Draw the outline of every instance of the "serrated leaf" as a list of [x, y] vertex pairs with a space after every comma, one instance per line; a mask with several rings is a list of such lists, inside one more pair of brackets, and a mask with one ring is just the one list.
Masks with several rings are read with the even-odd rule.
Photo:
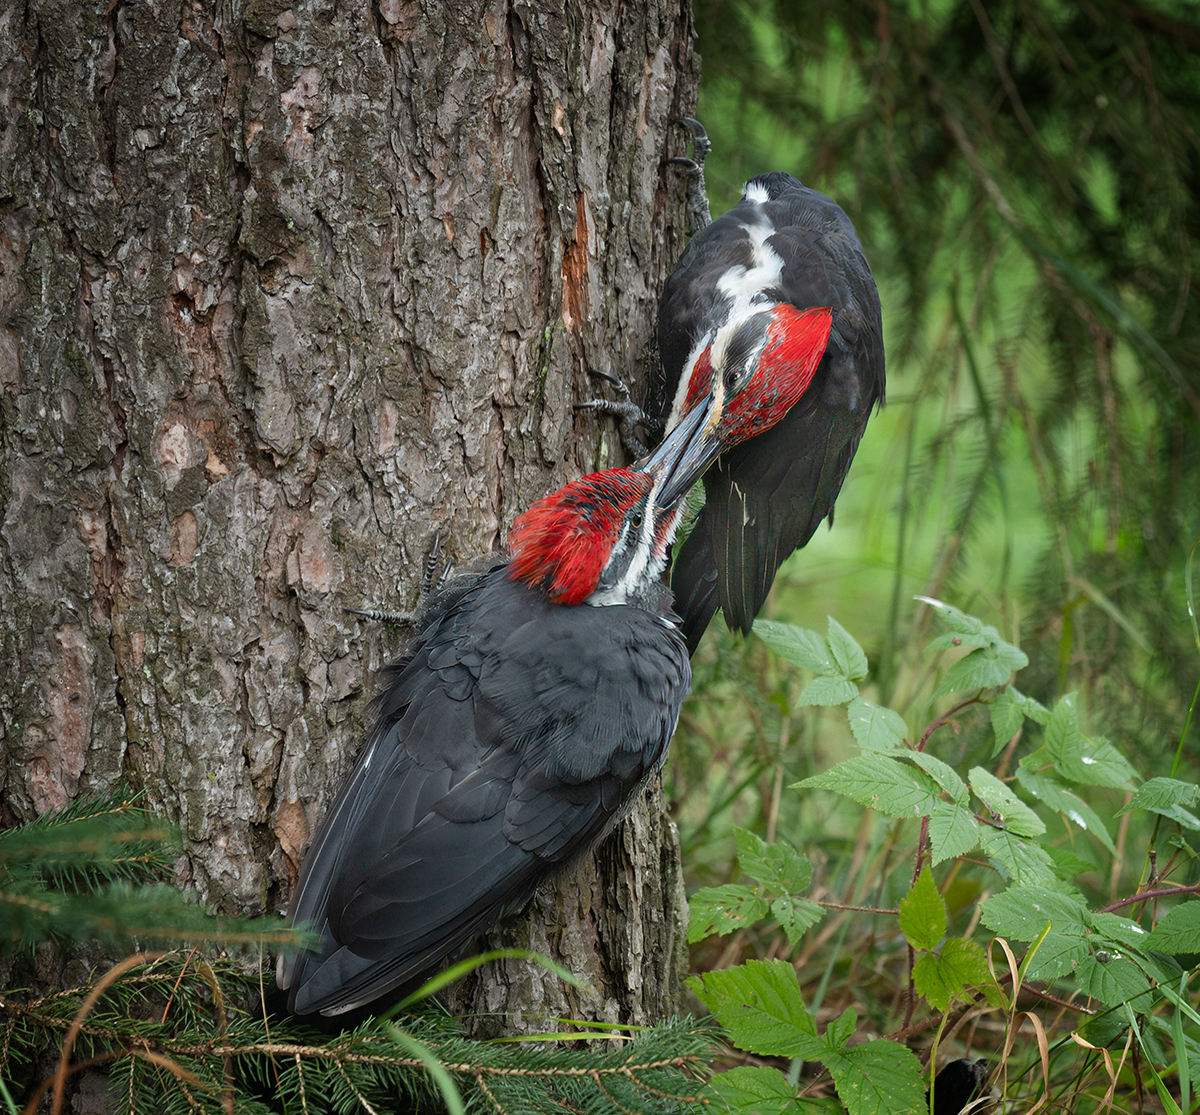
[[1150, 932], [1135, 922], [1110, 912], [1095, 912], [1090, 915], [1090, 922], [1094, 933], [1122, 947], [1144, 951], [1148, 948]]
[[868, 674], [868, 663], [866, 654], [849, 633], [832, 617], [827, 617], [828, 625], [828, 645], [840, 672], [846, 677], [855, 681], [862, 681]]
[[1006, 829], [1019, 835], [1032, 837], [1045, 833], [1045, 825], [1033, 810], [1020, 801], [1007, 785], [1003, 783], [982, 767], [974, 767], [969, 773], [969, 780], [973, 791], [1003, 823]]
[[910, 945], [916, 949], [933, 950], [947, 931], [948, 911], [944, 900], [932, 878], [929, 868], [924, 867], [907, 895], [900, 901], [899, 924], [902, 932]]
[[842, 677], [826, 676], [818, 676], [803, 689], [797, 700], [799, 706], [812, 706], [835, 707], [852, 701], [859, 693], [858, 686]]
[[1036, 979], [1056, 978], [1069, 973], [1089, 954], [1086, 941], [1087, 910], [1078, 899], [1037, 887], [1012, 887], [988, 899], [981, 904], [981, 916], [984, 924], [1001, 936], [1020, 941], [1034, 941], [1049, 924], [1053, 927], [1041, 943], [1027, 974]]
[[1102, 950], [1081, 959], [1075, 969], [1080, 989], [1083, 993], [1099, 1000], [1107, 1006], [1115, 1006], [1134, 1000], [1148, 991], [1148, 980], [1128, 958]]
[[[1103, 786], [1118, 789], [1129, 789], [1132, 781], [1137, 778], [1137, 773], [1112, 745], [1103, 739], [1087, 739], [1080, 734], [1074, 694], [1068, 694], [1055, 704], [1046, 727], [1042, 750], [1062, 777], [1069, 781], [1085, 785]], [[1022, 761], [1026, 767], [1034, 768], [1033, 755]]]
[[1173, 806], [1192, 806], [1200, 804], [1200, 786], [1190, 783], [1166, 777], [1156, 777], [1148, 781], [1137, 789], [1129, 803], [1117, 811], [1118, 816], [1135, 809], [1145, 809], [1152, 812], [1161, 813]]
[[824, 1055], [823, 1060], [833, 1077], [838, 1096], [849, 1115], [876, 1115], [880, 1113], [919, 1112], [925, 1106], [925, 1087], [919, 1061], [909, 1048], [894, 1042], [877, 1039]]
[[796, 784], [795, 788], [821, 788], [835, 791], [891, 816], [906, 818], [923, 816], [931, 812], [938, 802], [939, 788], [933, 780], [923, 772], [877, 753], [846, 760], [827, 771]]
[[901, 756], [921, 767], [956, 801], [966, 804], [969, 800], [968, 788], [956, 772], [945, 762], [933, 755], [919, 751], [905, 750]]
[[1028, 665], [1028, 658], [1021, 650], [1001, 641], [973, 651], [949, 667], [933, 698], [957, 691], [993, 688], [1007, 683], [1012, 673]]
[[1096, 865], [1076, 855], [1069, 849], [1063, 846], [1047, 845], [1042, 848], [1049, 856], [1053, 864], [1055, 873], [1059, 878], [1065, 881], [1070, 881], [1076, 878], [1079, 874], [1096, 869]]
[[828, 1023], [824, 1037], [827, 1050], [836, 1051], [843, 1049], [854, 1035], [857, 1025], [857, 1012], [852, 1008], [846, 1008], [842, 1014]]
[[718, 1073], [705, 1084], [700, 1093], [703, 1098], [711, 1097], [713, 1102], [704, 1106], [715, 1111], [726, 1110], [747, 1115], [810, 1115], [830, 1111], [827, 1101], [796, 1097], [797, 1088], [788, 1083], [783, 1073], [774, 1068], [742, 1066]]
[[804, 891], [810, 885], [812, 874], [811, 864], [793, 846], [783, 840], [770, 844], [747, 830], [734, 827], [738, 864], [743, 872], [774, 893], [795, 895]]
[[930, 817], [929, 830], [933, 864], [936, 865], [946, 860], [972, 851], [979, 842], [979, 825], [968, 807], [959, 802], [948, 802], [938, 801]]
[[769, 910], [769, 903], [751, 888], [738, 884], [726, 884], [721, 886], [701, 889], [691, 896], [688, 903], [690, 914], [687, 938], [689, 943], [695, 943], [713, 934], [725, 935], [750, 925], [766, 916]]
[[1050, 807], [1066, 817], [1078, 827], [1093, 834], [1113, 856], [1118, 854], [1114, 843], [1099, 815], [1066, 786], [1048, 775], [1037, 773], [1019, 765], [1015, 778], [1023, 788]]
[[990, 757], [994, 758], [1008, 743], [1024, 723], [1025, 715], [1019, 704], [1012, 695], [1014, 687], [1010, 686], [992, 702], [990, 709], [990, 718], [995, 740]]
[[968, 988], [992, 982], [985, 953], [977, 942], [961, 938], [951, 938], [944, 942], [940, 954], [926, 953], [919, 958], [914, 966], [913, 977], [917, 991], [925, 996], [931, 1007], [937, 1010], [944, 1010]]
[[878, 751], [895, 750], [901, 746], [906, 735], [907, 726], [903, 718], [891, 709], [868, 702], [857, 696], [850, 704], [848, 711], [850, 727], [859, 746], [865, 750]]
[[815, 631], [775, 621], [760, 619], [755, 622], [753, 630], [777, 655], [796, 665], [822, 675], [836, 675], [838, 671], [825, 639]]
[[954, 632], [960, 635], [986, 637], [985, 632], [990, 630], [996, 638], [1000, 637], [994, 628], [987, 628], [979, 618], [967, 614], [952, 606], [934, 598], [918, 595], [913, 598], [923, 602], [934, 608], [942, 622]]
[[1002, 829], [996, 829], [986, 825], [980, 827], [980, 844], [985, 854], [1004, 868], [1002, 873], [1017, 886], [1038, 886], [1061, 891], [1065, 886], [1059, 882], [1051, 857], [1041, 845]]
[[777, 918], [788, 939], [790, 946], [798, 943], [806, 930], [824, 916], [824, 908], [814, 902], [789, 895], [784, 895], [774, 899], [770, 906], [771, 914]]
[[826, 1050], [825, 1044], [817, 1035], [815, 1023], [804, 1005], [792, 965], [780, 960], [764, 961], [752, 960], [732, 968], [708, 972], [687, 979], [688, 985], [728, 1030], [734, 1044], [746, 1051], [770, 1056], [801, 1057], [807, 1060], [822, 1060]]
[[1150, 935], [1146, 945], [1150, 949], [1171, 954], [1200, 952], [1200, 901], [1193, 900], [1174, 907], [1159, 921]]

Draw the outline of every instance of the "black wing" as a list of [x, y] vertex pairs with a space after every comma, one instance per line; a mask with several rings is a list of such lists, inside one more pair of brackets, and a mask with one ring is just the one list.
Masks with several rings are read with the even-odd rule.
[[[760, 204], [743, 201], [693, 239], [693, 245], [727, 221], [719, 239], [741, 245], [725, 252], [725, 264], [749, 258], [750, 241], [740, 227], [765, 217], [775, 230], [766, 240], [783, 262], [779, 283], [764, 293], [771, 299], [806, 308], [830, 305], [833, 311], [832, 331], [826, 352], [804, 397], [775, 428], [727, 452], [705, 477], [706, 505], [675, 560], [671, 581], [689, 648], [693, 650], [719, 605], [730, 627], [747, 633], [784, 559], [810, 539], [817, 526], [832, 510], [874, 404], [883, 400], [885, 369], [880, 305], [877, 290], [850, 221], [834, 201], [778, 172], [758, 179], [770, 198]], [[660, 325], [664, 360], [687, 360], [685, 346], [704, 336], [707, 327], [695, 322], [684, 328], [683, 315], [671, 326]], [[703, 266], [691, 285], [714, 284], [720, 273], [715, 245], [698, 244], [697, 255]], [[709, 295], [672, 290], [669, 281], [663, 307], [681, 306], [688, 300], [703, 310]]]
[[502, 566], [484, 575], [421, 633], [406, 661], [389, 675], [378, 725], [358, 766], [317, 835], [294, 902], [297, 922], [310, 920], [323, 936], [320, 949], [285, 961], [278, 978], [295, 1013], [342, 1013], [416, 981], [487, 928], [501, 913], [525, 903], [543, 879], [599, 840], [662, 760], [690, 679], [686, 649], [674, 627], [635, 607], [573, 608], [551, 605], [542, 594], [510, 582]]

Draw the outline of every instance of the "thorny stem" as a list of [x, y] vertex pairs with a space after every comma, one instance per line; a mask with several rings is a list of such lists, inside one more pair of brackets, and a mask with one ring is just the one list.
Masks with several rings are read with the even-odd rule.
[[1200, 892], [1200, 884], [1163, 888], [1157, 890], [1145, 891], [1127, 898], [1120, 900], [1102, 908], [1098, 912], [1112, 912], [1127, 906], [1143, 902], [1147, 900], [1186, 894], [1194, 894]]
[[932, 723], [921, 738], [914, 750], [923, 751], [926, 743], [933, 733], [951, 719], [954, 714], [971, 705], [980, 702], [980, 695], [978, 692], [975, 696], [954, 706], [936, 719]]

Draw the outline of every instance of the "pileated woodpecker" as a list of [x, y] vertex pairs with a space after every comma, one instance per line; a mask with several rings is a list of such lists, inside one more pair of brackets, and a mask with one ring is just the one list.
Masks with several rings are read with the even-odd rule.
[[[778, 171], [751, 179], [737, 205], [694, 235], [664, 287], [659, 306], [658, 332], [663, 376], [645, 410], [665, 418], [668, 431], [687, 409], [687, 401], [712, 390], [714, 415], [730, 404], [755, 370], [769, 382], [793, 375], [788, 362], [812, 356], [808, 337], [791, 337], [807, 319], [798, 311], [825, 306], [833, 315], [828, 342], [801, 401], [771, 429], [724, 453], [704, 478], [706, 505], [674, 559], [670, 581], [690, 651], [694, 649], [719, 605], [730, 628], [748, 632], [784, 559], [809, 540], [822, 519], [830, 515], [873, 406], [883, 401], [885, 373], [880, 301], [852, 222], [835, 202], [787, 174]], [[704, 129], [689, 120], [700, 141]]]
[[[414, 984], [507, 912], [522, 907], [543, 880], [594, 845], [661, 764], [691, 677], [688, 654], [661, 577], [679, 517], [681, 498], [720, 450], [781, 418], [808, 382], [802, 361], [797, 375], [754, 379], [737, 404], [713, 411], [711, 397], [693, 396], [688, 413], [640, 470], [622, 469], [588, 475], [533, 505], [515, 521], [509, 536], [511, 559], [457, 579], [435, 598], [404, 658], [386, 672], [373, 732], [348, 781], [324, 817], [306, 857], [291, 906], [292, 923], [311, 927], [319, 940], [313, 950], [281, 956], [275, 979], [293, 1013], [339, 1015]], [[807, 316], [816, 361], [829, 333], [829, 313], [821, 310]]]

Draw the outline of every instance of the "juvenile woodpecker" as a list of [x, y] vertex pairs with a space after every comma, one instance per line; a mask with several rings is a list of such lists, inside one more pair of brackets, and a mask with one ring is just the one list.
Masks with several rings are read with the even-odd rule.
[[[317, 935], [314, 949], [281, 956], [275, 979], [293, 1013], [339, 1015], [414, 984], [484, 931], [503, 913], [521, 908], [541, 882], [587, 851], [622, 814], [638, 790], [661, 765], [691, 678], [688, 654], [661, 577], [684, 495], [717, 452], [784, 414], [803, 389], [800, 377], [781, 377], [755, 406], [731, 406], [714, 416], [711, 396], [699, 397], [641, 470], [622, 469], [588, 475], [537, 503], [515, 521], [509, 536], [511, 558], [450, 583], [431, 604], [405, 657], [386, 672], [373, 731], [348, 780], [328, 810], [306, 855], [291, 907], [292, 921]], [[823, 345], [830, 317], [822, 310], [810, 316]]]
[[[880, 303], [875, 284], [851, 221], [836, 203], [787, 174], [776, 172], [756, 177], [745, 185], [740, 203], [694, 235], [664, 287], [659, 306], [658, 329], [662, 375], [644, 409], [664, 419], [668, 431], [687, 410], [690, 400], [712, 391], [714, 416], [733, 403], [755, 373], [771, 381], [795, 374], [788, 364], [799, 358], [811, 363], [812, 352], [803, 311], [822, 306], [833, 315], [828, 339], [800, 400], [781, 422], [722, 455], [704, 479], [706, 505], [673, 562], [671, 584], [689, 648], [693, 650], [719, 605], [730, 628], [748, 632], [784, 559], [808, 541], [823, 518], [830, 515], [874, 404], [883, 402], [885, 370]], [[688, 120], [700, 139], [704, 129]]]

